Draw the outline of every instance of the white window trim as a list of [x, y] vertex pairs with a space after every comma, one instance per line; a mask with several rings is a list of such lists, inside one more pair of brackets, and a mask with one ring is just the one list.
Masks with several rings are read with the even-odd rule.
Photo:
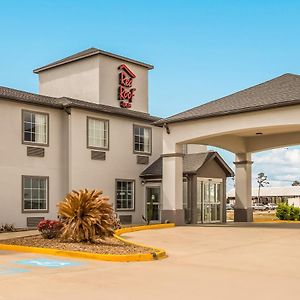
[[[44, 112], [28, 110], [22, 110], [22, 142], [24, 145], [28, 145], [45, 146], [49, 146], [49, 114]], [[46, 117], [46, 127], [45, 132], [46, 142], [44, 143], [32, 141], [26, 141], [25, 138], [25, 113], [29, 113], [38, 115], [42, 115]]]
[[[22, 175], [22, 212], [25, 213], [45, 213], [49, 212], [49, 177], [47, 176], [42, 176], [26, 175]], [[25, 179], [27, 178], [31, 178], [45, 179], [46, 181], [46, 208], [44, 209], [25, 209], [25, 197], [24, 199]]]
[[[116, 179], [115, 182], [115, 210], [118, 211], [135, 211], [135, 180], [133, 179]], [[132, 208], [118, 208], [117, 205], [118, 198], [117, 195], [118, 190], [117, 187], [117, 183], [119, 182], [131, 182], [132, 184], [132, 191], [133, 195], [132, 200]]]
[[[133, 153], [137, 154], [152, 155], [152, 129], [151, 127], [135, 124], [133, 126]], [[135, 149], [135, 144], [136, 146], [135, 139], [135, 128], [142, 128], [148, 130], [149, 130], [149, 151], [139, 151]]]
[[[92, 117], [88, 116], [87, 119], [87, 128], [86, 132], [87, 138], [87, 147], [88, 149], [103, 150], [109, 150], [110, 131], [109, 128], [109, 120], [100, 118]], [[107, 146], [106, 147], [102, 147], [94, 146], [90, 145], [89, 136], [89, 120], [92, 120], [99, 121], [103, 122], [107, 124], [107, 143], [106, 141]]]

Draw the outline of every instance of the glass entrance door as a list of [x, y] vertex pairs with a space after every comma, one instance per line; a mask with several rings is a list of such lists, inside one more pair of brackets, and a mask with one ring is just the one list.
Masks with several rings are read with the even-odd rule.
[[151, 221], [154, 221], [159, 222], [160, 220], [160, 187], [158, 186], [156, 187], [146, 187], [146, 211], [145, 213], [147, 218], [150, 217], [151, 217]]
[[213, 223], [222, 221], [221, 214], [222, 206], [221, 208], [222, 202], [222, 195], [221, 191], [222, 185], [222, 179], [215, 179], [197, 178], [197, 199], [196, 222], [199, 223]]

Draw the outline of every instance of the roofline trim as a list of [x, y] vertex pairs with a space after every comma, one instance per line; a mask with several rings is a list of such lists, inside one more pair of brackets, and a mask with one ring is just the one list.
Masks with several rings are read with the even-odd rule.
[[247, 107], [234, 110], [231, 110], [213, 113], [201, 116], [197, 116], [183, 117], [173, 120], [168, 120], [168, 118], [159, 120], [155, 122], [154, 121], [154, 125], [158, 125], [156, 126], [162, 125], [165, 123], [167, 124], [183, 122], [187, 121], [204, 119], [232, 115], [240, 113], [252, 112], [256, 111], [265, 110], [276, 108], [279, 108], [287, 106], [298, 105], [300, 104], [300, 99], [294, 99], [296, 100], [291, 100], [289, 101], [276, 103], [265, 105], [261, 105], [253, 107]]
[[33, 73], [37, 74], [46, 70], [57, 67], [76, 61], [90, 57], [97, 55], [105, 55], [114, 58], [129, 62], [135, 64], [139, 65], [146, 68], [150, 70], [154, 69], [154, 66], [149, 64], [132, 59], [122, 56], [109, 52], [98, 49], [96, 49], [95, 52], [84, 54], [75, 58], [72, 58], [68, 60], [64, 61], [57, 61], [35, 69], [34, 68]]
[[[135, 119], [138, 120], [147, 121], [151, 124], [148, 125], [153, 125], [154, 127], [154, 122], [157, 117], [149, 115], [147, 116], [148, 115], [143, 116], [136, 114], [131, 115], [123, 113], [119, 111], [110, 112], [95, 108], [81, 106], [78, 104], [70, 102], [66, 103], [59, 102], [59, 100], [65, 99], [68, 100], [68, 99], [63, 97], [61, 98], [53, 98], [49, 97], [49, 99], [56, 99], [58, 103], [52, 102], [41, 102], [28, 99], [24, 100], [14, 97], [7, 95], [0, 95], [0, 102], [2, 98], [4, 101], [9, 101], [30, 105], [35, 105], [43, 107], [48, 107], [50, 108], [63, 110], [67, 108], [72, 108], [81, 109], [86, 111], [97, 112], [105, 114], [118, 116], [122, 117]], [[30, 94], [32, 93], [25, 92], [23, 93]], [[46, 98], [48, 97], [46, 96], [42, 96]]]

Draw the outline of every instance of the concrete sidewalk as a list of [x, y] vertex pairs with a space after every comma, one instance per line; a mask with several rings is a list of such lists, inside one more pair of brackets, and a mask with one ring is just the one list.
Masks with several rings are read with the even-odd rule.
[[0, 241], [3, 240], [16, 238], [28, 236], [38, 235], [40, 233], [36, 230], [28, 230], [24, 231], [10, 232], [0, 233]]

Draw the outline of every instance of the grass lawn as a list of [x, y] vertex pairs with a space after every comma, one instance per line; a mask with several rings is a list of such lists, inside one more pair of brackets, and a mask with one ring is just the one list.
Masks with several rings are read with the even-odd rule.
[[[271, 221], [278, 220], [278, 219], [275, 214], [276, 214], [275, 211], [254, 211], [253, 216], [254, 222], [257, 221]], [[227, 219], [228, 221], [232, 220], [233, 222], [234, 215], [233, 210], [228, 210], [227, 213]]]

